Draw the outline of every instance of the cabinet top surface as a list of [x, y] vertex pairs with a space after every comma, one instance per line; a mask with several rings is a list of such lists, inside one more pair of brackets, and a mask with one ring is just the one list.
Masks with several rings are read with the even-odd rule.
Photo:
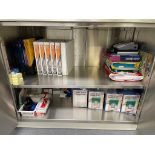
[[43, 19], [37, 20], [38, 19], [29, 20], [31, 19], [23, 20], [13, 20], [10, 19], [6, 20], [0, 20], [0, 26], [44, 26], [67, 27], [155, 27], [155, 19], [51, 19], [47, 20]]
[[17, 19], [2, 19], [4, 20], [0, 20], [0, 22], [89, 22], [87, 23], [94, 22], [119, 22], [123, 23], [121, 22], [137, 23], [155, 23], [155, 19], [39, 19], [41, 20], [35, 19], [19, 19], [21, 20]]

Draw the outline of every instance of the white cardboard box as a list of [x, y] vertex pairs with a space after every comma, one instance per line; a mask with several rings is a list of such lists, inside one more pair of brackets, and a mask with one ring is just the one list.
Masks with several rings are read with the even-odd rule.
[[61, 48], [61, 42], [55, 42], [55, 48], [56, 56], [56, 60], [57, 74], [58, 76], [62, 76], [62, 61]]
[[136, 114], [138, 105], [139, 104], [140, 96], [141, 95], [125, 95], [124, 94], [123, 99], [122, 105], [121, 112], [124, 112], [132, 114]]
[[104, 96], [104, 92], [101, 92], [91, 91], [89, 92], [88, 107], [91, 109], [103, 109]]
[[[37, 68], [38, 74], [49, 75], [59, 75], [57, 76], [67, 75], [70, 73], [74, 66], [74, 41], [72, 40], [57, 40], [56, 42], [53, 40], [48, 40], [42, 39], [37, 41], [36, 41], [32, 44], [34, 44], [35, 55]], [[49, 54], [49, 50], [50, 48], [50, 52]]]
[[73, 90], [73, 107], [87, 107], [87, 90]]
[[68, 75], [71, 71], [73, 69], [74, 63], [74, 44], [73, 40], [68, 40], [70, 41], [65, 41], [61, 42], [61, 48], [62, 64], [62, 75]]
[[57, 70], [56, 61], [56, 57], [55, 44], [54, 42], [50, 42], [50, 51], [52, 58], [52, 73], [53, 75], [57, 75]]
[[46, 59], [46, 69], [47, 67], [46, 71], [47, 69], [47, 74], [50, 75], [52, 75], [52, 58], [51, 51], [50, 47], [51, 49], [50, 42], [44, 42], [44, 47]]
[[33, 43], [34, 48], [35, 58], [36, 62], [37, 72], [38, 75], [42, 74], [41, 58], [40, 51], [39, 43], [40, 42], [36, 41], [34, 42]]
[[37, 105], [35, 109], [36, 113], [41, 113], [46, 114], [48, 108], [50, 103], [49, 98], [48, 100], [45, 107], [43, 108], [41, 108], [41, 103], [42, 105], [43, 100], [40, 100]]
[[111, 93], [107, 93], [106, 96], [105, 107], [105, 111], [111, 111], [120, 112], [121, 108], [122, 98], [123, 100], [123, 94]]
[[46, 61], [46, 57], [44, 47], [44, 41], [40, 41], [39, 43], [40, 51], [41, 61], [42, 71], [43, 75], [47, 75], [47, 70]]

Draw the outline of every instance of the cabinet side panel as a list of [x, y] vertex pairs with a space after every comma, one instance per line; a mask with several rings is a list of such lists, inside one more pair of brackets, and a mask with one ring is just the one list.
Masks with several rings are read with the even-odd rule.
[[8, 76], [6, 70], [1, 51], [0, 52], [0, 72], [1, 70], [0, 79], [0, 111], [0, 134], [8, 134], [16, 127], [17, 123], [17, 119], [16, 115], [15, 106], [13, 95], [9, 82]]
[[154, 67], [153, 73], [151, 77], [151, 80], [150, 80], [148, 88], [145, 96], [142, 110], [138, 126], [138, 130], [140, 134], [155, 134], [155, 69]]

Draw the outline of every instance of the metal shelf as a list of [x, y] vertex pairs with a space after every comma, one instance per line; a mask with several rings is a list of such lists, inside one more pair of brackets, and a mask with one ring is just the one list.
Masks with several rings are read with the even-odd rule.
[[1, 26], [45, 26], [60, 27], [69, 27], [69, 28], [73, 27], [77, 28], [82, 27], [91, 27], [89, 28], [96, 27], [155, 27], [155, 20], [153, 19], [141, 19], [143, 20], [135, 19], [134, 20], [128, 19], [120, 19], [122, 20], [116, 19], [110, 20], [104, 19], [100, 19], [98, 20], [39, 20], [41, 21], [35, 20], [6, 20], [1, 20], [0, 23]]
[[104, 122], [96, 122], [88, 121], [90, 122], [78, 121], [71, 121], [65, 120], [61, 121], [55, 120], [47, 120], [39, 121], [33, 120], [29, 121], [25, 120], [23, 121], [19, 121], [17, 127], [40, 128], [63, 128], [80, 129], [90, 129], [107, 130], [134, 130], [134, 132], [137, 128], [137, 124], [135, 123], [129, 122], [131, 123], [122, 123]]
[[69, 121], [88, 122], [103, 122], [120, 123], [136, 123], [136, 116], [131, 115], [123, 113], [113, 112], [106, 112], [103, 110], [96, 110], [85, 108], [77, 108], [73, 107], [72, 100], [71, 98], [60, 98], [59, 95], [53, 95], [52, 103], [51, 103], [47, 113], [44, 118], [23, 118], [23, 120], [27, 120], [27, 119], [32, 121], [33, 120], [43, 121], [47, 120], [60, 121]]
[[98, 69], [98, 67], [75, 67], [68, 76], [56, 77], [58, 76], [52, 77], [54, 76], [42, 75], [29, 77], [25, 77], [24, 80], [24, 84], [16, 86], [12, 86], [15, 88], [96, 88], [117, 89], [125, 88], [134, 89], [143, 89], [144, 87], [144, 85], [142, 81], [138, 82], [119, 82], [111, 81], [109, 78], [102, 69]]
[[136, 116], [130, 115], [124, 113], [112, 112], [105, 112], [102, 110], [95, 110], [84, 108], [62, 107], [49, 107], [47, 114], [44, 117], [40, 118], [22, 118], [22, 120], [27, 121], [31, 120], [38, 121], [45, 121], [49, 120], [54, 121], [66, 121], [79, 122], [83, 122], [87, 123], [88, 122], [101, 123], [105, 122], [118, 123], [136, 123]]
[[72, 106], [72, 102], [71, 98], [67, 98], [65, 99], [59, 98], [59, 95], [53, 95], [53, 99], [51, 104], [45, 117], [41, 118], [22, 118], [18, 123], [18, 127], [24, 127], [45, 128], [64, 128], [87, 129], [116, 130], [136, 130], [137, 128], [136, 116], [128, 115], [123, 113], [111, 112], [105, 112], [102, 110], [93, 110], [86, 108], [75, 108]]

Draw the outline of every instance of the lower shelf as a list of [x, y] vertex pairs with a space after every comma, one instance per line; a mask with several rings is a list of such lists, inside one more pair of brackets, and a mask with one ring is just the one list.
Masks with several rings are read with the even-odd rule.
[[24, 121], [19, 121], [17, 127], [35, 128], [61, 128], [82, 129], [91, 129], [108, 130], [136, 130], [137, 128], [137, 124], [132, 122], [128, 123], [121, 123], [107, 122], [103, 122], [85, 121], [75, 121], [63, 120], [65, 121], [59, 120], [45, 120], [39, 121], [29, 120], [22, 120]]
[[102, 129], [129, 130], [135, 130], [137, 126], [136, 121], [136, 117], [132, 115], [124, 114], [126, 113], [110, 112], [105, 112], [102, 110], [94, 110], [86, 108], [75, 108], [72, 106], [72, 102], [71, 98], [63, 99], [65, 98], [60, 98], [56, 95], [54, 95], [52, 102], [45, 117], [41, 118], [24, 118], [20, 121], [19, 126], [28, 127], [36, 127], [63, 128], [67, 128], [96, 129]]
[[83, 108], [61, 108], [57, 107], [59, 108], [52, 108], [50, 109], [50, 113], [47, 118], [47, 119], [64, 120], [77, 120], [82, 121], [80, 120], [87, 121], [103, 121], [120, 122], [133, 122], [135, 121], [135, 117], [134, 116], [130, 116], [122, 113], [110, 112], [104, 112], [101, 110], [94, 110]]

